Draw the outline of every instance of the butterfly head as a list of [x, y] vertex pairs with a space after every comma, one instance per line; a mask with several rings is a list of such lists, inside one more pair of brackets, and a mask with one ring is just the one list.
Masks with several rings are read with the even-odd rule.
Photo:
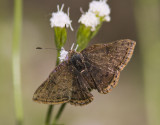
[[67, 60], [71, 59], [74, 55], [78, 55], [76, 54], [79, 53], [74, 50], [70, 50], [69, 49], [68, 54], [66, 57]]
[[60, 57], [59, 58], [61, 62], [66, 61], [70, 59], [71, 59], [71, 57], [77, 53], [75, 50], [73, 50], [65, 51], [63, 47], [60, 52]]
[[65, 50], [62, 46], [60, 53], [60, 57], [59, 58], [61, 62], [64, 61], [69, 60], [73, 55], [77, 53], [76, 51], [78, 47], [78, 44], [75, 49], [73, 49], [74, 47], [74, 43], [73, 43], [70, 50], [69, 51], [65, 51]]

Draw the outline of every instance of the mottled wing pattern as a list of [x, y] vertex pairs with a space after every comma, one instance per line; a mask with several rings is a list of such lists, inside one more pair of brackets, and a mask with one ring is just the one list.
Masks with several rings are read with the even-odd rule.
[[55, 68], [50, 74], [46, 81], [44, 81], [42, 85], [38, 88], [34, 94], [33, 99], [33, 100], [41, 103], [52, 104], [56, 104], [68, 102], [70, 100], [72, 92], [72, 87], [73, 79], [74, 75], [69, 70], [67, 64], [67, 62], [63, 62]]
[[72, 70], [75, 75], [72, 86], [72, 96], [70, 102], [70, 104], [77, 105], [85, 105], [91, 102], [92, 102], [93, 98], [93, 95], [89, 92], [88, 88], [87, 84], [88, 85], [87, 81], [85, 80], [81, 74], [76, 68], [72, 66]]
[[35, 101], [40, 102], [38, 103], [54, 104], [58, 104], [62, 103], [69, 102], [74, 105], [84, 105], [89, 103], [93, 100], [93, 96], [92, 95], [88, 90], [84, 83], [86, 82], [81, 75], [76, 69], [74, 66], [69, 64], [70, 63], [66, 61], [64, 62], [63, 62], [54, 69], [50, 74], [46, 81], [44, 81], [42, 85], [38, 88], [34, 94], [33, 99]]
[[119, 78], [120, 72], [126, 66], [130, 59], [132, 55], [136, 42], [128, 39], [123, 39], [125, 40], [120, 40], [113, 42], [105, 44], [96, 44], [89, 47], [85, 49], [81, 52], [84, 58], [84, 62], [88, 70], [90, 75], [90, 79], [92, 79], [94, 83], [90, 83], [93, 89], [97, 89], [98, 91], [98, 92], [106, 94], [112, 90], [112, 88], [116, 86]]

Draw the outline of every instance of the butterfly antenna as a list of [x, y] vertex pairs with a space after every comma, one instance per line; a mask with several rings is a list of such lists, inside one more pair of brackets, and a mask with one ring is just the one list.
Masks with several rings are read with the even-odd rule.
[[58, 50], [62, 50], [60, 49], [52, 48], [48, 48], [36, 47], [36, 49], [47, 49]]
[[79, 44], [77, 44], [75, 49], [73, 50], [77, 51], [78, 45]]
[[73, 43], [70, 50], [72, 50], [74, 46], [74, 43]]
[[36, 49], [42, 49], [42, 47], [36, 47]]
[[80, 7], [80, 11], [82, 14], [86, 13], [84, 12], [82, 7]]

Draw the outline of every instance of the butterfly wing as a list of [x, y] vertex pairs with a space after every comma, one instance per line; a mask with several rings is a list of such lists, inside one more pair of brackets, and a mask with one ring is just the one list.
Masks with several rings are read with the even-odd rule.
[[43, 82], [41, 86], [37, 89], [35, 93], [34, 92], [33, 100], [41, 103], [54, 104], [64, 103], [69, 101], [71, 97], [72, 86], [73, 80], [73, 75], [69, 70], [67, 66], [67, 62], [63, 62], [55, 68], [50, 74], [46, 81]]
[[87, 79], [93, 79], [91, 80], [95, 83], [90, 83], [93, 89], [97, 89], [100, 93], [104, 93], [105, 94], [111, 91], [113, 87], [115, 87], [117, 84], [119, 77], [120, 73], [127, 64], [129, 61], [132, 55], [136, 42], [128, 39], [123, 39], [125, 40], [119, 40], [111, 43], [103, 44], [96, 44], [91, 46], [87, 48], [82, 51], [81, 52], [84, 58], [84, 62], [89, 72], [90, 76], [91, 77]]
[[69, 102], [74, 105], [84, 105], [89, 103], [93, 100], [92, 96], [93, 97], [91, 93], [89, 92], [84, 83], [86, 82], [81, 75], [76, 69], [73, 65], [69, 64], [69, 62], [68, 61], [64, 61], [59, 65], [50, 73], [49, 78], [45, 81], [43, 83], [36, 91], [34, 94], [33, 99], [35, 101], [40, 102], [38, 103], [53, 104], [57, 104]]
[[62, 103], [69, 102], [74, 105], [84, 105], [90, 103], [93, 99], [93, 97], [88, 88], [88, 83], [91, 88], [90, 90], [92, 89], [96, 89], [101, 93], [106, 93], [110, 92], [113, 87], [115, 87], [118, 81], [119, 76], [120, 72], [126, 65], [130, 59], [131, 57], [136, 43], [134, 41], [130, 40], [122, 40], [111, 43], [105, 44], [100, 44], [94, 45], [83, 50], [81, 53], [83, 56], [83, 62], [88, 70], [83, 70], [79, 72], [74, 66], [67, 61], [62, 62], [59, 66], [57, 66], [55, 70], [53, 70], [46, 81], [44, 81], [42, 85], [38, 88], [34, 94], [33, 99], [33, 100], [41, 103], [52, 104], [57, 104]]
[[70, 102], [70, 104], [75, 105], [85, 105], [90, 103], [91, 101], [92, 103], [93, 97], [93, 96], [90, 92], [88, 88], [88, 84], [87, 82], [82, 75], [76, 68], [72, 66], [72, 71], [73, 71], [75, 75], [73, 84], [72, 85], [72, 94]]

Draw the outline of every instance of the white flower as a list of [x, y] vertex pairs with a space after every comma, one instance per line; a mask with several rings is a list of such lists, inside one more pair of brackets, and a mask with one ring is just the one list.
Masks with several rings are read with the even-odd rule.
[[[64, 51], [66, 50], [62, 47], [60, 53], [60, 58], [59, 56], [60, 62], [67, 60], [68, 60], [68, 51]], [[73, 43], [70, 50], [73, 50], [74, 44], [75, 43]], [[78, 44], [74, 50], [75, 52], [77, 50], [78, 46]]]
[[68, 51], [64, 51], [66, 50], [62, 47], [60, 53], [60, 58], [59, 56], [60, 62], [61, 62], [65, 60], [67, 60], [68, 55]]
[[63, 11], [64, 3], [61, 8], [60, 10], [59, 8], [59, 4], [57, 7], [58, 11], [57, 12], [53, 12], [52, 15], [51, 19], [50, 17], [51, 27], [59, 27], [64, 28], [66, 25], [67, 29], [69, 26], [73, 32], [73, 29], [71, 25], [71, 21], [72, 22], [69, 17], [69, 7], [68, 10], [68, 14], [64, 13]]
[[109, 22], [111, 21], [111, 17], [110, 16], [106, 16], [105, 19], [108, 23]]
[[97, 17], [96, 17], [95, 13], [90, 12], [86, 12], [84, 15], [83, 13], [78, 22], [82, 23], [83, 24], [87, 27], [91, 27], [91, 31], [93, 31], [97, 28], [96, 27], [100, 22], [99, 18]]
[[107, 21], [110, 21], [111, 20], [109, 15], [111, 10], [110, 9], [109, 5], [105, 2], [107, 2], [107, 0], [102, 0], [98, 1], [92, 1], [89, 5], [89, 11], [92, 12], [101, 17], [105, 17], [103, 18]]

